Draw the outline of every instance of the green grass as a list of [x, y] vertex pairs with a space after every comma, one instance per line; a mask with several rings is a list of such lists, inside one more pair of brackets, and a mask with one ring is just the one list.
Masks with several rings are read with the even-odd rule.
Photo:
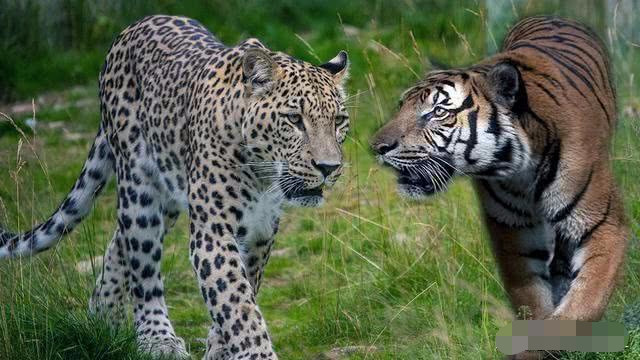
[[[22, 230], [47, 217], [70, 188], [80, 170], [99, 121], [95, 80], [111, 38], [128, 22], [147, 12], [186, 14], [199, 20], [230, 45], [247, 36], [257, 36], [269, 46], [314, 63], [331, 58], [341, 49], [348, 50], [352, 63], [349, 92], [355, 95], [350, 110], [353, 127], [345, 152], [349, 167], [321, 210], [292, 209], [286, 212], [258, 299], [281, 359], [309, 359], [335, 348], [350, 346], [373, 346], [373, 351], [351, 354], [348, 359], [459, 359], [498, 358], [494, 334], [512, 318], [482, 224], [475, 196], [468, 180], [459, 178], [448, 191], [425, 202], [411, 202], [397, 196], [393, 176], [376, 165], [367, 147], [369, 136], [390, 116], [400, 93], [428, 69], [428, 57], [456, 65], [467, 64], [482, 58], [487, 50], [485, 8], [473, 1], [451, 3], [447, 1], [366, 2], [329, 0], [268, 3], [250, 0], [240, 12], [223, 2], [140, 2], [124, 15], [115, 5], [106, 16], [98, 11], [70, 12], [63, 33], [45, 44], [17, 30], [11, 36], [25, 40], [23, 47], [8, 46], [8, 35], [0, 39], [12, 51], [1, 61], [0, 74], [11, 73], [10, 97], [20, 99], [79, 83], [85, 86], [58, 94], [60, 105], [39, 106], [35, 115], [39, 122], [34, 134], [23, 123], [30, 114], [16, 115], [15, 122], [28, 135], [24, 139], [9, 123], [0, 121], [0, 223]], [[115, 193], [111, 183], [87, 220], [53, 250], [33, 258], [0, 262], [0, 359], [145, 359], [136, 350], [131, 325], [116, 331], [108, 328], [104, 321], [87, 316], [87, 302], [97, 275], [97, 260], [105, 249], [115, 225]], [[606, 315], [607, 320], [619, 320], [626, 306], [640, 300], [640, 257], [638, 238], [640, 231], [640, 128], [632, 112], [621, 117], [612, 152], [616, 177], [621, 187], [635, 239], [631, 243], [624, 276]], [[171, 319], [179, 335], [185, 338], [195, 359], [202, 357], [209, 320], [188, 260], [186, 219], [184, 215], [166, 240], [163, 270]], [[632, 75], [637, 73], [637, 48], [614, 47], [621, 114], [640, 105]], [[624, 356], [629, 360], [640, 357], [640, 337], [632, 337]], [[10, 56], [35, 49], [34, 55], [21, 62]], [[558, 2], [550, 1], [547, 9], [572, 13]], [[79, 0], [63, 2], [73, 10], [88, 4]], [[576, 356], [571, 358], [610, 359], [620, 355]], [[76, 270], [81, 261], [85, 270]]]

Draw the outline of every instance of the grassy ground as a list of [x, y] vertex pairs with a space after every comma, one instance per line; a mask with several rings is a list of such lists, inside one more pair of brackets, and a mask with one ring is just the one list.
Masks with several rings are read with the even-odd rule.
[[[93, 28], [72, 23], [87, 34], [74, 40], [52, 40], [54, 45], [39, 44], [39, 52], [51, 56], [24, 62], [13, 71], [0, 67], [0, 72], [11, 72], [10, 97], [20, 99], [79, 82], [82, 86], [40, 97], [35, 133], [24, 125], [29, 112], [13, 116], [24, 136], [6, 121], [0, 121], [0, 223], [23, 230], [49, 215], [69, 189], [80, 170], [99, 121], [95, 79], [110, 38], [129, 17], [146, 12], [180, 13], [196, 17], [229, 44], [248, 36], [258, 36], [269, 46], [315, 63], [331, 58], [340, 49], [348, 49], [352, 62], [350, 93], [355, 94], [351, 110], [353, 129], [345, 150], [349, 168], [320, 210], [287, 210], [258, 300], [281, 359], [333, 359], [342, 351], [347, 359], [461, 359], [498, 358], [494, 333], [512, 318], [481, 223], [476, 199], [466, 178], [456, 181], [448, 192], [421, 203], [409, 202], [396, 194], [393, 176], [375, 165], [367, 144], [370, 134], [391, 115], [398, 95], [428, 68], [427, 58], [465, 65], [483, 57], [488, 47], [485, 7], [473, 2], [331, 2], [283, 2], [270, 6], [250, 0], [242, 12], [233, 12], [229, 5], [163, 1], [156, 5], [144, 1], [125, 16], [104, 18], [88, 10], [75, 16], [79, 19], [95, 17]], [[115, 226], [115, 196], [112, 183], [97, 203], [91, 216], [54, 250], [36, 257], [0, 263], [0, 359], [143, 359], [136, 353], [132, 328], [111, 330], [100, 320], [86, 316], [87, 300], [98, 272], [100, 257]], [[209, 320], [188, 260], [186, 220], [184, 216], [166, 241], [163, 264], [170, 314], [179, 335], [185, 338], [195, 359], [202, 356]], [[637, 120], [640, 103], [632, 74], [635, 65], [625, 60], [633, 50], [618, 46], [611, 50], [620, 58], [617, 65], [621, 120], [612, 151], [616, 176], [622, 189], [634, 234], [640, 235], [640, 127]], [[630, 248], [625, 275], [605, 317], [617, 321], [626, 306], [640, 299], [640, 254], [636, 237]], [[640, 357], [640, 341], [634, 336], [625, 355], [628, 360]], [[551, 9], [564, 11], [552, 0]]]

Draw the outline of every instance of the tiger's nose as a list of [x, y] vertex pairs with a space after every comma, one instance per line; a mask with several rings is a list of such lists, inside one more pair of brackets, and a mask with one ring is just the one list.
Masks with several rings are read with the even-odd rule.
[[396, 141], [390, 144], [385, 143], [381, 143], [373, 144], [373, 148], [376, 152], [376, 153], [380, 155], [384, 155], [389, 152], [398, 147], [398, 142]]
[[317, 162], [313, 159], [312, 162], [313, 166], [321, 172], [326, 179], [329, 176], [334, 172], [340, 167], [340, 163], [328, 162]]

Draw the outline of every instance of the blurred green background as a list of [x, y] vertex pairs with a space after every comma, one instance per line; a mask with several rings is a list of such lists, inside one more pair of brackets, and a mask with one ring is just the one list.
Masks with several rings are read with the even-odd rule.
[[[510, 25], [525, 15], [554, 14], [577, 18], [594, 28], [605, 40], [612, 55], [618, 91], [620, 122], [611, 155], [635, 237], [630, 246], [625, 275], [605, 317], [618, 321], [627, 310], [627, 319], [640, 319], [640, 310], [631, 306], [640, 299], [640, 259], [637, 236], [640, 230], [640, 101], [638, 89], [640, 29], [635, 18], [640, 6], [638, 1], [587, 0], [583, 1], [414, 1], [312, 0], [256, 1], [172, 1], [0, 0], [0, 113], [0, 180], [0, 224], [23, 231], [49, 215], [68, 191], [79, 172], [98, 125], [97, 76], [110, 43], [124, 27], [143, 16], [156, 13], [185, 15], [198, 20], [229, 46], [249, 37], [259, 37], [268, 47], [316, 64], [329, 60], [341, 49], [348, 50], [351, 62], [349, 86], [352, 130], [344, 151], [350, 166], [320, 210], [287, 210], [258, 300], [281, 359], [480, 359], [501, 357], [495, 348], [495, 334], [511, 317], [468, 179], [457, 180], [448, 192], [425, 202], [413, 203], [397, 196], [392, 175], [376, 166], [367, 145], [370, 134], [391, 116], [400, 94], [437, 62], [457, 66], [469, 65], [496, 51]], [[112, 183], [96, 205], [92, 215], [54, 250], [33, 258], [0, 262], [0, 359], [140, 359], [131, 327], [113, 330], [86, 314], [87, 300], [100, 267], [101, 255], [115, 225], [115, 196]], [[164, 274], [171, 317], [179, 335], [184, 337], [195, 359], [202, 357], [209, 320], [188, 260], [185, 216], [165, 242]], [[625, 355], [565, 355], [577, 359], [640, 358], [640, 341], [633, 331]]]

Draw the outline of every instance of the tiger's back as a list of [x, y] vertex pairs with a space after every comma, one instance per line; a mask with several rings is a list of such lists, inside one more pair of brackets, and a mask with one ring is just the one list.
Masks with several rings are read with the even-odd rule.
[[531, 109], [551, 119], [565, 119], [553, 123], [559, 131], [574, 131], [577, 124], [572, 124], [572, 119], [589, 118], [590, 122], [578, 125], [588, 125], [593, 130], [590, 134], [605, 140], [610, 137], [616, 121], [616, 112], [615, 95], [607, 50], [595, 33], [580, 23], [567, 19], [553, 17], [541, 16], [524, 19], [515, 25], [504, 40], [502, 53], [494, 58], [498, 61], [508, 59], [516, 63], [522, 75], [529, 99], [536, 99], [530, 102]]

